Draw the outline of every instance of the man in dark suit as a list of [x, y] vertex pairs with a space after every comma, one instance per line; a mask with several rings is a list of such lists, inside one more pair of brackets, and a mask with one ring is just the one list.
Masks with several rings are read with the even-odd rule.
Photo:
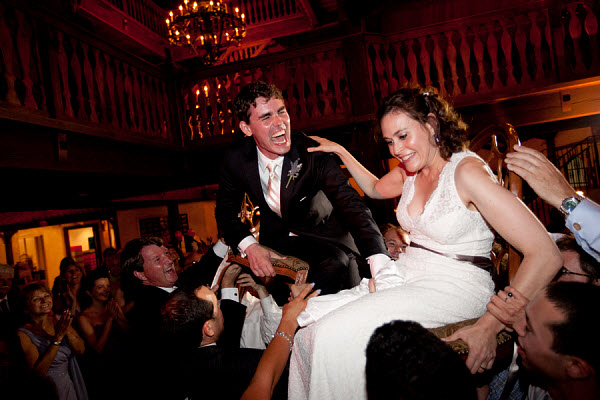
[[19, 317], [20, 313], [18, 309], [18, 293], [16, 287], [13, 286], [14, 276], [14, 268], [8, 265], [0, 264], [0, 325], [14, 329], [18, 328], [19, 322]]
[[165, 305], [163, 315], [163, 324], [165, 331], [169, 333], [168, 342], [173, 344], [172, 359], [169, 363], [170, 368], [178, 371], [176, 387], [182, 391], [181, 395], [196, 399], [204, 398], [239, 399], [249, 384], [264, 351], [255, 349], [240, 349], [240, 338], [246, 306], [232, 300], [221, 300], [220, 306], [214, 293], [206, 287], [202, 286], [195, 290], [179, 289], [172, 293]]
[[0, 264], [0, 312], [4, 313], [13, 312], [17, 312], [17, 307], [16, 300], [14, 297], [13, 287], [14, 273], [14, 268], [8, 265]]
[[[325, 293], [334, 293], [345, 287], [351, 287], [359, 283], [358, 270], [348, 271], [353, 256], [368, 257], [377, 254], [389, 255], [382, 237], [368, 209], [358, 194], [350, 185], [333, 155], [319, 152], [309, 153], [307, 148], [319, 145], [301, 132], [291, 132], [289, 117], [281, 91], [274, 86], [263, 82], [255, 82], [244, 87], [234, 101], [235, 110], [240, 122], [240, 128], [247, 137], [232, 146], [227, 153], [221, 170], [215, 215], [226, 242], [236, 251], [247, 256], [252, 270], [258, 276], [275, 276], [270, 260], [273, 255], [265, 246], [284, 254], [295, 256], [308, 262], [310, 266], [309, 280]], [[254, 238], [238, 216], [245, 192], [260, 211], [260, 245]]]
[[[161, 311], [171, 293], [179, 287], [188, 287], [193, 290], [201, 284], [194, 280], [199, 276], [194, 265], [178, 277], [172, 257], [160, 238], [135, 238], [126, 244], [121, 254], [121, 262], [124, 272], [124, 288], [126, 299], [133, 301], [133, 306], [127, 317], [132, 329], [133, 344], [129, 358], [133, 362], [131, 387], [127, 388], [141, 397], [152, 398], [171, 398], [173, 388], [168, 383], [165, 372], [161, 370], [161, 365], [170, 357], [169, 350], [161, 330]], [[140, 388], [134, 385], [138, 379], [154, 383]]]

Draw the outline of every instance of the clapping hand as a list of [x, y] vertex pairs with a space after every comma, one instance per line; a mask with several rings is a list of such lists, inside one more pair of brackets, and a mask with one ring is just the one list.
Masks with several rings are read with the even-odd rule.
[[54, 341], [60, 343], [63, 339], [72, 323], [73, 317], [70, 310], [66, 309], [61, 315], [55, 325], [55, 330]]
[[124, 314], [116, 299], [112, 298], [113, 299], [110, 299], [107, 305], [110, 317], [111, 318], [115, 318], [118, 320], [125, 321], [126, 319]]

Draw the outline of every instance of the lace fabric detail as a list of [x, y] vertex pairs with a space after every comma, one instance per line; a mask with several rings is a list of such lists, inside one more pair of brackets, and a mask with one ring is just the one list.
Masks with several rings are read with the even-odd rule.
[[410, 233], [411, 240], [423, 246], [440, 252], [465, 255], [489, 257], [494, 236], [489, 226], [479, 212], [470, 210], [465, 206], [457, 192], [455, 181], [455, 169], [464, 158], [473, 157], [483, 160], [472, 151], [464, 151], [452, 155], [450, 160], [444, 167], [440, 175], [437, 187], [433, 192], [425, 205], [423, 213], [413, 218], [408, 215], [407, 207], [414, 197], [416, 175], [408, 177], [404, 184], [403, 193], [397, 208], [397, 217], [401, 226]]

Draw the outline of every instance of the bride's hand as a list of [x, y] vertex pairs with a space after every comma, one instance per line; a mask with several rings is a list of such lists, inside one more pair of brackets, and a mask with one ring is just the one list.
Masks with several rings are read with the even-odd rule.
[[494, 325], [497, 320], [490, 315], [483, 315], [475, 324], [460, 329], [453, 334], [441, 340], [450, 342], [462, 339], [468, 345], [469, 353], [466, 362], [467, 367], [472, 374], [492, 368], [496, 356], [497, 340], [497, 331]]
[[376, 291], [376, 285], [375, 278], [370, 278], [368, 282], [369, 293], [375, 293]]
[[337, 143], [331, 141], [327, 139], [316, 136], [308, 136], [319, 143], [319, 147], [311, 147], [307, 148], [307, 152], [318, 152], [316, 151], [331, 153], [339, 154], [340, 151], [343, 147]]

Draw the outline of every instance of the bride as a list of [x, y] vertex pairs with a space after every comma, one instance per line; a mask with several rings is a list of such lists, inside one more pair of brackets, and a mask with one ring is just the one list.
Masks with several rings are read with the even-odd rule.
[[339, 156], [365, 194], [374, 199], [389, 199], [402, 195], [397, 210], [397, 217], [401, 226], [410, 232], [411, 244], [396, 262], [383, 263], [370, 261], [374, 285], [369, 293], [369, 284], [366, 279], [357, 287], [336, 294], [312, 298], [298, 320], [302, 328], [296, 336], [290, 367], [289, 399], [365, 399], [365, 349], [372, 332], [384, 323], [399, 319], [417, 321], [428, 329], [481, 316], [476, 324], [458, 331], [447, 340], [464, 339], [470, 349], [467, 365], [472, 373], [492, 367], [495, 354], [496, 335], [505, 326], [486, 311], [486, 305], [494, 291], [489, 271], [476, 265], [489, 257], [494, 236], [490, 226], [523, 254], [523, 261], [511, 285], [530, 298], [550, 281], [562, 264], [560, 253], [540, 222], [514, 195], [499, 185], [485, 162], [467, 149], [466, 126], [451, 106], [431, 89], [407, 87], [387, 97], [377, 113], [383, 138], [392, 154], [401, 164], [380, 179], [369, 172], [340, 145], [314, 136], [319, 146], [308, 150], [332, 152]]

